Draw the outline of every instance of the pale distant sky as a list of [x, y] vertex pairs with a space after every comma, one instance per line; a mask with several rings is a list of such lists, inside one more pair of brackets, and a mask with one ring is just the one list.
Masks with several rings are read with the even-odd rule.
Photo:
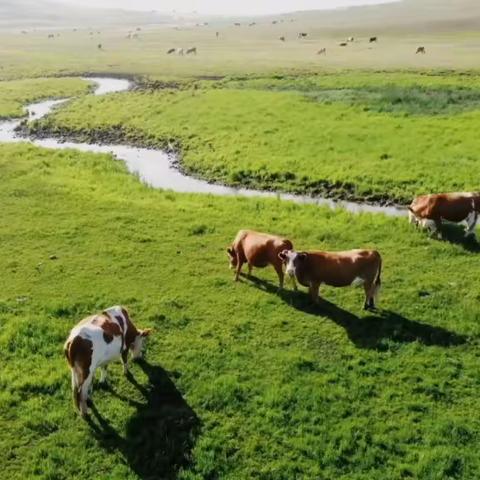
[[155, 10], [163, 12], [170, 12], [175, 11], [180, 13], [195, 12], [202, 14], [241, 14], [245, 15], [279, 13], [300, 10], [325, 9], [369, 4], [390, 3], [399, 0], [239, 0], [235, 1], [223, 0], [55, 0], [58, 2], [93, 7], [109, 7], [136, 10]]

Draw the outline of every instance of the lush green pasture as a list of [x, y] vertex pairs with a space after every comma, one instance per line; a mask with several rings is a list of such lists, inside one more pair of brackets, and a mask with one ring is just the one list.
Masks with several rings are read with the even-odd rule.
[[[435, 241], [408, 226], [406, 220], [372, 215], [353, 216], [344, 212], [269, 200], [186, 195], [149, 189], [127, 174], [123, 165], [106, 156], [44, 150], [25, 145], [0, 145], [0, 163], [2, 219], [0, 228], [0, 346], [0, 440], [2, 477], [11, 479], [124, 478], [267, 479], [317, 478], [322, 479], [471, 479], [480, 477], [478, 401], [479, 332], [477, 254], [475, 246], [455, 243], [458, 231], [451, 231], [452, 243]], [[233, 282], [224, 249], [241, 226], [287, 234], [299, 248], [341, 249], [361, 246], [378, 248], [384, 256], [383, 294], [377, 314], [362, 312], [362, 289], [321, 289], [326, 302], [313, 308], [304, 293], [276, 293], [276, 276], [272, 270], [255, 271], [256, 278]], [[95, 409], [90, 422], [83, 421], [74, 413], [70, 395], [70, 377], [61, 347], [70, 329], [82, 316], [119, 302], [128, 306], [137, 325], [155, 328], [144, 363], [134, 366], [131, 380], [123, 377], [119, 363], [111, 367], [110, 388], [94, 392]], [[122, 97], [132, 110], [138, 102], [151, 96]], [[171, 101], [194, 102], [199, 98], [170, 95]], [[110, 99], [101, 103], [109, 110]]]
[[384, 73], [328, 75], [252, 79], [199, 83], [196, 88], [150, 90], [104, 97], [84, 97], [54, 114], [38, 128], [59, 133], [74, 133], [82, 137], [163, 146], [170, 142], [178, 146], [182, 167], [188, 172], [229, 184], [355, 199], [408, 203], [414, 195], [427, 192], [466, 190], [479, 190], [475, 174], [479, 159], [480, 93], [478, 76], [399, 74]]
[[23, 106], [27, 103], [46, 98], [61, 98], [86, 93], [89, 88], [89, 83], [83, 80], [76, 78], [62, 78], [48, 79], [44, 78], [42, 79], [28, 79], [4, 82], [0, 82], [0, 118], [13, 117], [17, 117], [23, 115]]

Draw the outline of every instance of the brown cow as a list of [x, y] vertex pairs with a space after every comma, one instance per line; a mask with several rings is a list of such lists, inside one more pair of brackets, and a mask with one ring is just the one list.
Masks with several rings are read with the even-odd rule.
[[416, 51], [416, 54], [422, 53], [420, 54], [426, 54], [426, 50], [424, 46], [419, 46]]
[[409, 208], [409, 221], [414, 224], [423, 228], [427, 228], [433, 233], [437, 233], [441, 236], [441, 232], [442, 220], [458, 223], [464, 222], [466, 227], [465, 231], [465, 235], [475, 235], [475, 228], [480, 210], [480, 192], [470, 193], [453, 193], [433, 194], [420, 196], [413, 200]]
[[73, 328], [64, 346], [64, 352], [71, 370], [72, 378], [72, 387], [74, 403], [83, 417], [88, 414], [87, 403], [88, 397], [92, 389], [92, 384], [96, 368], [100, 368], [101, 372], [100, 384], [106, 381], [106, 365], [121, 356], [125, 375], [128, 371], [128, 352], [131, 351], [133, 360], [141, 357], [145, 338], [150, 334], [150, 329], [141, 330], [137, 329], [131, 320], [126, 309], [120, 306], [116, 306], [107, 309], [100, 314], [87, 317]]
[[382, 260], [380, 254], [374, 250], [354, 250], [342, 252], [330, 252], [320, 251], [298, 252], [291, 250], [284, 250], [278, 256], [286, 265], [286, 272], [290, 277], [294, 277], [301, 285], [308, 287], [311, 299], [318, 304], [319, 298], [319, 288], [322, 283], [335, 287], [344, 287], [354, 284], [363, 284], [366, 296], [364, 306], [366, 310], [375, 308], [375, 300], [380, 288]]
[[282, 289], [284, 281], [283, 265], [279, 255], [281, 251], [294, 249], [291, 241], [282, 237], [258, 232], [251, 230], [240, 230], [233, 242], [231, 247], [227, 249], [227, 253], [230, 260], [230, 268], [235, 269], [235, 281], [238, 281], [241, 270], [244, 263], [248, 263], [248, 275], [251, 274], [253, 267], [263, 268], [270, 264], [272, 265], [277, 273], [279, 280], [280, 289]]

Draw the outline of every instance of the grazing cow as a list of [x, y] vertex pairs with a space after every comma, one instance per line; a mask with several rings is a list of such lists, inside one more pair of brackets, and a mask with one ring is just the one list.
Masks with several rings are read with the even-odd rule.
[[97, 47], [100, 51], [102, 48], [102, 44], [98, 44]]
[[369, 43], [374, 43], [378, 41], [378, 39], [375, 35], [375, 37], [370, 37], [369, 39]]
[[176, 50], [175, 48], [171, 48], [167, 51], [167, 55], [173, 54]]
[[317, 51], [317, 55], [326, 55], [326, 48], [321, 48], [321, 49]]
[[185, 53], [188, 55], [191, 54], [197, 55], [197, 48], [195, 47], [190, 47], [192, 48], [188, 48]]
[[421, 53], [424, 54], [426, 53], [426, 50], [424, 46], [419, 46], [416, 51], [416, 55], [417, 54]]
[[50, 38], [54, 38], [55, 37], [54, 34], [49, 34], [48, 36], [49, 40]]
[[271, 22], [273, 23], [271, 24], [275, 25], [279, 22], [275, 20]]
[[99, 314], [85, 318], [73, 328], [64, 346], [64, 352], [71, 370], [72, 378], [72, 388], [74, 404], [83, 417], [88, 414], [87, 401], [92, 389], [92, 384], [96, 369], [100, 368], [101, 374], [100, 383], [106, 382], [106, 368], [108, 363], [120, 357], [123, 363], [124, 373], [128, 374], [128, 351], [132, 352], [132, 360], [142, 357], [142, 350], [145, 338], [150, 334], [151, 329], [138, 330], [132, 322], [125, 308], [116, 306], [108, 309]]
[[217, 30], [216, 35], [217, 40], [218, 39], [220, 34], [219, 33]]
[[354, 37], [348, 37], [347, 40], [347, 42], [351, 42], [350, 43], [354, 42]]
[[354, 250], [342, 252], [328, 252], [320, 251], [298, 252], [291, 250], [284, 250], [278, 256], [286, 265], [286, 274], [295, 279], [302, 285], [309, 288], [310, 298], [317, 304], [319, 300], [319, 288], [322, 283], [335, 287], [343, 287], [363, 284], [366, 296], [364, 306], [365, 310], [375, 308], [375, 300], [381, 286], [381, 272], [382, 260], [380, 254], [374, 250]]
[[299, 32], [297, 36], [300, 39], [305, 38], [309, 35], [308, 34], [303, 32]]
[[339, 42], [339, 46], [344, 47], [345, 47], [349, 45], [345, 42], [341, 42], [340, 44]]
[[273, 235], [258, 232], [250, 230], [240, 230], [234, 240], [231, 247], [226, 249], [230, 262], [230, 268], [235, 269], [235, 281], [238, 281], [241, 270], [244, 263], [248, 263], [248, 275], [251, 274], [253, 267], [263, 268], [270, 264], [273, 266], [278, 276], [280, 289], [283, 289], [284, 277], [282, 261], [279, 257], [280, 252], [293, 249], [292, 242], [285, 238]]
[[475, 229], [480, 211], [480, 192], [473, 193], [453, 193], [435, 194], [420, 196], [414, 199], [409, 208], [409, 221], [414, 224], [423, 228], [427, 228], [433, 233], [438, 233], [441, 237], [441, 232], [442, 220], [458, 223], [465, 223], [465, 236], [475, 235]]
[[286, 38], [283, 36], [282, 35], [279, 39], [280, 41], [285, 42]]
[[234, 26], [239, 27], [241, 26], [241, 23], [236, 22], [235, 24], [234, 22]]

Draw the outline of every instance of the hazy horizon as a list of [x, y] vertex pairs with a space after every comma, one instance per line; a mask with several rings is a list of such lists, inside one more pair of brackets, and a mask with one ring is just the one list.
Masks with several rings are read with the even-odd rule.
[[175, 12], [182, 13], [188, 13], [197, 12], [198, 14], [223, 15], [255, 15], [284, 13], [292, 11], [343, 8], [352, 6], [371, 5], [386, 3], [393, 3], [402, 0], [275, 0], [244, 0], [240, 2], [226, 2], [219, 0], [166, 0], [162, 1], [152, 0], [54, 0], [58, 3], [80, 6], [116, 8], [134, 10], [157, 11], [167, 13]]

